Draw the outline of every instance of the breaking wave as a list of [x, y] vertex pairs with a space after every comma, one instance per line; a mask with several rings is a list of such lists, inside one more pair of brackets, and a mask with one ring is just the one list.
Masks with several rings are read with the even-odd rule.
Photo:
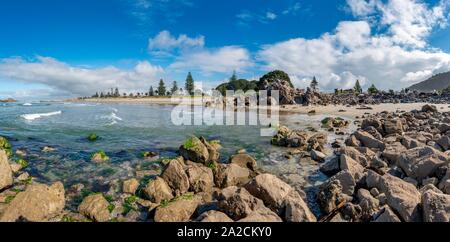
[[58, 111], [54, 112], [44, 113], [28, 114], [24, 114], [20, 116], [22, 118], [26, 120], [31, 121], [41, 118], [46, 117], [57, 115], [63, 114], [62, 113], [62, 111]]

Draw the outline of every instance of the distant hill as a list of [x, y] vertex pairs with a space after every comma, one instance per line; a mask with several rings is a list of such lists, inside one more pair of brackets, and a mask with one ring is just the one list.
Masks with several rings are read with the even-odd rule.
[[428, 79], [422, 82], [415, 84], [408, 88], [411, 90], [415, 90], [425, 92], [431, 92], [435, 90], [441, 90], [450, 86], [450, 72], [444, 72], [446, 73], [442, 73], [435, 75]]

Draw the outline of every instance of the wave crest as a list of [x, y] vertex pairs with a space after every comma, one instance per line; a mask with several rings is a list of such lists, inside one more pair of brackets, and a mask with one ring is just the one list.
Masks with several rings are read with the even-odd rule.
[[57, 115], [63, 114], [62, 113], [62, 111], [58, 111], [54, 112], [44, 113], [28, 114], [24, 114], [20, 116], [22, 118], [26, 120], [31, 121], [41, 118], [46, 117]]

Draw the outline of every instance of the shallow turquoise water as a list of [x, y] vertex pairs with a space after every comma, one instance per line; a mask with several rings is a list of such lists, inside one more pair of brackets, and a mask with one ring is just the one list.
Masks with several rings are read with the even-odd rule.
[[[163, 157], [176, 156], [176, 152], [185, 139], [191, 135], [200, 135], [210, 139], [219, 139], [222, 144], [221, 156], [223, 161], [240, 149], [245, 149], [257, 158], [260, 166], [269, 171], [281, 175], [293, 175], [304, 180], [305, 186], [312, 185], [324, 180], [324, 176], [317, 171], [318, 164], [302, 164], [295, 158], [288, 159], [283, 156], [288, 150], [270, 145], [270, 137], [260, 137], [260, 127], [254, 126], [176, 126], [172, 124], [170, 114], [174, 106], [168, 105], [103, 104], [61, 103], [33, 103], [29, 106], [18, 103], [0, 105], [0, 135], [9, 138], [14, 149], [24, 149], [28, 154], [27, 158], [31, 164], [26, 170], [43, 182], [63, 181], [67, 186], [80, 182], [85, 184], [98, 183], [106, 183], [114, 179], [122, 179], [133, 176], [133, 166], [146, 162], [139, 156], [142, 151], [156, 151]], [[281, 116], [281, 123], [295, 129], [310, 127], [319, 128], [320, 121], [324, 116], [310, 116], [295, 114]], [[104, 164], [95, 164], [90, 161], [91, 154], [99, 150], [104, 150], [112, 160]], [[94, 132], [102, 138], [95, 142], [89, 142], [85, 139], [90, 132]], [[40, 150], [45, 146], [50, 146], [56, 148], [56, 152], [44, 153]]]

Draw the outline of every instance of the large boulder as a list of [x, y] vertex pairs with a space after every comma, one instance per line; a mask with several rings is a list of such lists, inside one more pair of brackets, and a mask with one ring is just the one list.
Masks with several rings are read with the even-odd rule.
[[302, 198], [296, 191], [292, 191], [285, 199], [284, 203], [285, 209], [285, 221], [288, 222], [316, 222], [317, 220], [316, 218]]
[[445, 173], [447, 174], [443, 177], [438, 185], [438, 188], [444, 192], [444, 193], [449, 194], [450, 194], [450, 170], [449, 170]]
[[353, 177], [356, 182], [360, 181], [360, 180], [363, 176], [363, 174], [365, 170], [363, 166], [356, 161], [350, 157], [346, 155], [341, 155], [340, 160], [340, 166], [341, 170], [348, 170]]
[[80, 205], [79, 204], [78, 210], [81, 214], [97, 222], [105, 222], [110, 220], [111, 218], [110, 213], [108, 209], [109, 204], [107, 200], [104, 198], [103, 194], [95, 194], [89, 196], [85, 198], [84, 199]]
[[215, 182], [218, 188], [225, 188], [231, 186], [240, 186], [245, 184], [250, 180], [250, 176], [251, 174], [249, 169], [241, 167], [241, 166], [234, 164], [218, 164], [215, 170], [214, 169]]
[[359, 203], [358, 203], [362, 210], [362, 214], [363, 218], [368, 219], [372, 217], [379, 209], [379, 200], [378, 200], [371, 195], [370, 191], [369, 191], [365, 189], [359, 189], [357, 193], [357, 196]]
[[363, 166], [366, 167], [369, 165], [370, 157], [376, 156], [375, 155], [375, 153], [369, 150], [368, 152], [368, 156], [365, 156], [367, 155], [361, 153], [358, 149], [359, 147], [357, 148], [349, 146], [344, 146], [339, 150], [339, 154], [342, 155], [346, 155], [350, 157], [356, 161]]
[[450, 159], [447, 155], [429, 146], [419, 147], [405, 151], [401, 156], [397, 165], [402, 168], [408, 176], [416, 179], [421, 180], [429, 176], [435, 172], [437, 168], [444, 165], [449, 163]]
[[431, 190], [427, 190], [422, 196], [423, 217], [425, 222], [450, 222], [450, 195], [439, 193]]
[[352, 200], [353, 199], [349, 196], [343, 193], [342, 189], [342, 185], [341, 185], [339, 180], [331, 180], [330, 178], [330, 180], [320, 186], [320, 190], [317, 196], [317, 200], [322, 210], [327, 214], [331, 213], [334, 209], [336, 209], [339, 205]]
[[257, 167], [257, 163], [255, 159], [251, 156], [247, 154], [243, 153], [245, 154], [238, 154], [231, 157], [230, 162], [231, 163], [236, 164], [242, 167], [250, 169], [252, 171], [256, 171]]
[[199, 165], [190, 165], [186, 170], [186, 174], [187, 174], [189, 178], [190, 190], [196, 193], [201, 192], [211, 192], [212, 189], [214, 185], [214, 178], [213, 173], [211, 169], [207, 167]]
[[389, 119], [384, 122], [383, 127], [384, 132], [386, 135], [395, 134], [400, 134], [400, 136], [403, 132], [403, 125], [400, 119]]
[[202, 222], [218, 222], [222, 223], [227, 222], [235, 222], [224, 213], [219, 211], [211, 210], [200, 215], [196, 220]]
[[437, 112], [437, 107], [435, 105], [431, 105], [427, 104], [423, 106], [421, 110], [423, 111], [421, 112], [430, 112], [432, 113]]
[[444, 135], [435, 142], [441, 146], [444, 151], [445, 149], [445, 151], [450, 149], [450, 136], [448, 135]]
[[370, 148], [382, 150], [386, 147], [385, 146], [383, 142], [375, 138], [370, 134], [368, 132], [362, 131], [356, 131], [354, 134], [357, 140], [358, 139], [363, 145], [364, 146]]
[[252, 212], [247, 216], [244, 218], [239, 220], [238, 222], [260, 223], [279, 222], [283, 222], [281, 218], [275, 213], [269, 209], [267, 208], [261, 208]]
[[158, 204], [162, 202], [163, 201], [169, 201], [173, 198], [172, 191], [165, 181], [165, 180], [159, 177], [158, 177], [154, 180], [149, 182], [143, 190], [143, 192], [150, 201]]
[[7, 155], [5, 151], [4, 150], [0, 150], [0, 191], [12, 185], [13, 183], [13, 177], [11, 168], [9, 164]]
[[245, 188], [233, 186], [231, 186], [224, 189], [219, 193], [218, 198], [218, 205], [219, 209], [227, 214], [231, 218], [236, 221], [244, 218], [256, 211], [260, 209], [269, 209], [264, 206], [263, 201], [251, 195]]
[[206, 164], [210, 159], [210, 155], [208, 149], [208, 148], [202, 141], [202, 140], [194, 136], [186, 140], [179, 150], [180, 155], [183, 156], [184, 159], [189, 160], [195, 162]]
[[272, 174], [262, 174], [257, 176], [244, 186], [250, 194], [262, 200], [266, 206], [279, 213], [283, 210], [284, 202], [286, 197], [293, 191], [292, 187]]
[[279, 93], [279, 104], [283, 105], [286, 104], [295, 104], [295, 90], [292, 84], [288, 75], [282, 71], [277, 70], [266, 74], [261, 78], [257, 84], [259, 90], [268, 90], [268, 96], [272, 96], [272, 91], [277, 90]]
[[182, 164], [180, 160], [176, 159], [172, 159], [168, 164], [161, 176], [166, 182], [173, 191], [175, 195], [175, 196], [179, 196], [187, 192], [189, 189], [190, 184], [189, 183], [189, 178], [186, 173], [184, 169], [184, 164]]
[[195, 195], [189, 194], [190, 195], [185, 195], [177, 198], [173, 201], [172, 201], [167, 204], [160, 206], [156, 209], [155, 216], [154, 218], [155, 222], [185, 222], [189, 221], [196, 210], [201, 200], [201, 198]]
[[331, 177], [329, 181], [338, 180], [340, 184], [342, 187], [342, 192], [347, 195], [352, 196], [355, 190], [356, 182], [353, 175], [351, 174], [349, 170], [344, 170]]
[[385, 205], [380, 211], [379, 214], [374, 221], [375, 222], [388, 223], [401, 222], [401, 221], [398, 217], [392, 210], [389, 206]]
[[135, 193], [139, 186], [140, 185], [138, 180], [134, 178], [133, 178], [126, 180], [123, 182], [122, 191], [125, 193], [131, 194], [135, 194]]
[[376, 185], [379, 190], [386, 195], [386, 200], [388, 205], [398, 213], [404, 221], [409, 222], [413, 222], [420, 221], [421, 217], [419, 211], [419, 205], [421, 201], [421, 197], [419, 192], [414, 185], [403, 180], [399, 178], [393, 176], [389, 174], [384, 175], [379, 177], [379, 181]]
[[306, 146], [308, 145], [309, 136], [308, 136], [307, 132], [302, 131], [298, 130], [291, 130], [285, 126], [281, 126], [278, 130], [277, 134], [271, 139], [271, 144], [274, 145], [284, 147], [292, 147], [296, 148]]
[[63, 210], [65, 206], [65, 192], [63, 184], [60, 181], [50, 186], [36, 183], [28, 186], [26, 190], [17, 194], [15, 198], [11, 202], [0, 217], [0, 221], [5, 222], [13, 222], [19, 220], [24, 220], [34, 222], [44, 222], [59, 215]]
[[408, 149], [399, 142], [395, 142], [391, 144], [388, 144], [384, 150], [383, 149], [382, 156], [385, 158], [392, 164], [397, 164], [399, 161], [402, 153], [406, 151]]

